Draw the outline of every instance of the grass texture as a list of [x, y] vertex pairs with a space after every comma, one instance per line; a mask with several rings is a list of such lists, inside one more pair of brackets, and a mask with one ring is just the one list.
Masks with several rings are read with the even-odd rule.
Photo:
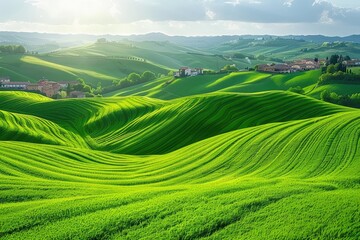
[[[143, 96], [119, 97], [88, 99], [71, 99], [55, 101], [35, 94], [15, 92], [0, 92], [0, 239], [287, 239], [358, 239], [360, 230], [360, 127], [360, 110], [325, 103], [312, 98], [283, 91], [266, 91], [255, 93], [215, 92], [167, 100], [160, 100]], [[217, 86], [227, 87], [226, 79], [214, 82], [209, 88]]]

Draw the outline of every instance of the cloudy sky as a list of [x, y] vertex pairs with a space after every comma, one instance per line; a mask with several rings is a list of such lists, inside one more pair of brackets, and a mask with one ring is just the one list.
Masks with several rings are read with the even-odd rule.
[[111, 34], [127, 35], [154, 32], [162, 32], [169, 35], [219, 35], [252, 34], [272, 34], [276, 35], [299, 34], [321, 34], [333, 36], [341, 36], [355, 34], [360, 34], [360, 0], [355, 0], [0, 0], [0, 31], [22, 31], [68, 33]]

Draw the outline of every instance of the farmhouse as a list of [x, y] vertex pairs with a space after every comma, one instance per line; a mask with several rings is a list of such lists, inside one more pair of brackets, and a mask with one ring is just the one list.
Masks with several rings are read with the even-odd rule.
[[290, 66], [287, 64], [263, 64], [258, 66], [258, 71], [266, 72], [277, 73], [290, 73], [291, 71], [291, 66]]
[[277, 73], [288, 73], [292, 72], [305, 71], [314, 70], [320, 68], [320, 64], [319, 61], [316, 61], [308, 59], [303, 59], [305, 60], [298, 60], [281, 64], [266, 64], [258, 65], [258, 71], [264, 72]]
[[1, 77], [0, 80], [0, 84], [3, 83], [5, 83], [10, 82], [10, 78], [8, 77]]
[[193, 76], [202, 75], [203, 73], [203, 68], [194, 68], [184, 67], [180, 67], [178, 71], [174, 73], [174, 76], [177, 77], [182, 77]]
[[5, 81], [0, 83], [1, 87], [7, 89], [22, 90], [26, 90], [27, 86], [31, 83], [27, 82], [14, 82], [6, 81], [5, 83]]
[[66, 90], [68, 87], [69, 86], [73, 86], [79, 84], [79, 82], [75, 81], [61, 81], [57, 82], [60, 84], [62, 90]]
[[85, 93], [80, 91], [73, 91], [71, 92], [70, 93], [70, 97], [73, 98], [85, 98]]
[[50, 81], [43, 79], [45, 80], [40, 80], [38, 83], [38, 90], [43, 93], [47, 96], [49, 97], [53, 97], [56, 94], [61, 90], [61, 86], [60, 84], [56, 82]]
[[291, 62], [288, 63], [294, 71], [306, 71], [318, 69], [320, 67], [320, 63], [317, 61], [306, 59], [302, 60], [298, 60]]
[[343, 63], [348, 67], [360, 67], [360, 59], [351, 59], [353, 60], [344, 61]]

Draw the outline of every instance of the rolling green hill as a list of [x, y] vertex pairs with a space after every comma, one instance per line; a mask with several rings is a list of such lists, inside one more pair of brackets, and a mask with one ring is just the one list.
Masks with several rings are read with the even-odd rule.
[[[268, 91], [255, 93], [235, 93], [217, 92], [179, 98], [165, 101], [142, 96], [86, 99], [53, 100], [34, 94], [15, 92], [0, 92], [0, 190], [0, 239], [252, 239], [356, 239], [360, 237], [360, 193], [359, 189], [360, 153], [360, 110], [325, 103], [309, 97], [282, 91]], [[275, 84], [298, 84], [297, 76], [280, 77], [261, 74], [254, 80], [252, 73], [239, 73], [219, 78], [211, 83], [200, 82], [211, 90], [226, 89], [240, 80], [241, 84], [254, 84], [269, 78]]]
[[[271, 74], [249, 71], [182, 78], [165, 77], [109, 93], [103, 98], [54, 100], [33, 93], [0, 91], [0, 239], [239, 239], [360, 239], [360, 110], [331, 104], [316, 99], [325, 90], [345, 95], [360, 92], [360, 84], [330, 84], [317, 86], [320, 70], [288, 74]], [[107, 36], [109, 41], [85, 44], [74, 47], [73, 36], [49, 35], [46, 41], [41, 34], [13, 34], [11, 42], [22, 39], [37, 49], [57, 49], [56, 51], [39, 54], [16, 55], [0, 54], [0, 76], [10, 76], [13, 81], [26, 81], [35, 82], [44, 77], [54, 81], [74, 80], [81, 78], [95, 86], [100, 82], [106, 87], [133, 72], [140, 73], [147, 71], [166, 76], [169, 71], [183, 66], [200, 67], [217, 70], [230, 63], [240, 68], [252, 67], [257, 64], [304, 58], [325, 57], [335, 54], [349, 55], [354, 58], [360, 58], [360, 48], [358, 42], [325, 42], [318, 36], [309, 37], [321, 40], [307, 41], [295, 36], [278, 38], [269, 36], [234, 36], [189, 38], [154, 35], [152, 40], [144, 36], [129, 36], [129, 39]], [[305, 96], [285, 90], [299, 86], [305, 90]], [[85, 40], [94, 42], [97, 37], [83, 36]], [[63, 42], [57, 46], [56, 37]], [[0, 34], [3, 39], [8, 34]], [[39, 40], [44, 46], [38, 46]]]
[[54, 53], [51, 55], [60, 56], [79, 56], [91, 58], [95, 56], [100, 57], [108, 56], [116, 58], [129, 59], [134, 59], [155, 64], [162, 66], [166, 66], [166, 68], [177, 69], [182, 66], [200, 67], [208, 69], [220, 70], [224, 66], [228, 64], [235, 64], [240, 68], [250, 67], [260, 63], [264, 63], [264, 61], [254, 60], [254, 62], [250, 64], [245, 58], [241, 59], [232, 59], [231, 57], [220, 54], [215, 54], [210, 50], [201, 50], [194, 48], [178, 45], [168, 42], [162, 42], [150, 41], [138, 42], [123, 41], [117, 42], [99, 43], [66, 49]]
[[[106, 94], [106, 96], [125, 96], [136, 95], [153, 97], [161, 99], [172, 99], [187, 96], [218, 91], [225, 92], [259, 92], [273, 90], [287, 90], [291, 87], [299, 86], [303, 88], [308, 92], [313, 90], [321, 74], [319, 70], [313, 70], [315, 71], [302, 72], [287, 74], [276, 74], [274, 75], [265, 73], [253, 72], [239, 72], [228, 74], [224, 74], [206, 75], [176, 79], [173, 81], [169, 78], [160, 79], [152, 83], [145, 83]], [[165, 84], [170, 80], [171, 84]]]
[[343, 84], [335, 83], [318, 86], [317, 83], [321, 74], [320, 70], [314, 70], [312, 71], [302, 72], [287, 74], [270, 74], [255, 72], [241, 72], [226, 74], [205, 75], [201, 76], [173, 79], [169, 77], [161, 78], [150, 83], [144, 83], [105, 94], [105, 96], [146, 96], [166, 100], [179, 98], [196, 94], [200, 94], [214, 92], [227, 92], [250, 93], [277, 90], [288, 90], [293, 87], [302, 87], [306, 95], [318, 99], [323, 91], [334, 92], [343, 95], [350, 95], [360, 92], [360, 84]]
[[133, 72], [140, 73], [148, 70], [158, 74], [167, 74], [169, 69], [155, 64], [134, 60], [115, 58], [94, 56], [94, 57], [55, 56], [39, 55], [32, 56], [20, 55], [0, 55], [0, 76], [9, 76], [12, 81], [25, 81], [36, 82], [42, 78], [46, 78], [53, 81], [73, 81], [82, 78], [86, 82], [96, 86], [98, 82], [102, 82], [103, 86], [111, 85], [113, 81], [118, 80]]

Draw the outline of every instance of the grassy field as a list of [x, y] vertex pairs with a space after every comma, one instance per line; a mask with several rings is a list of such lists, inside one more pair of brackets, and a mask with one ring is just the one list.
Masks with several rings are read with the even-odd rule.
[[[312, 98], [284, 91], [270, 91], [254, 93], [231, 93], [224, 91], [183, 97], [170, 100], [162, 100], [141, 96], [86, 99], [72, 99], [56, 101], [34, 94], [15, 92], [0, 92], [0, 239], [267, 239], [360, 239], [360, 193], [359, 189], [360, 153], [360, 110], [325, 103]], [[199, 85], [215, 91], [228, 88], [238, 82], [243, 85], [260, 83], [266, 79], [273, 83], [287, 86], [299, 83], [296, 75], [283, 77], [252, 73], [239, 73], [214, 79], [211, 83], [198, 77]], [[143, 92], [156, 87], [142, 85]], [[179, 85], [179, 95], [186, 95]]]
[[306, 95], [318, 99], [323, 91], [327, 91], [334, 92], [341, 95], [350, 95], [360, 92], [360, 84], [329, 84], [318, 86], [316, 85], [321, 74], [320, 70], [313, 71], [302, 72], [287, 74], [270, 74], [255, 72], [240, 72], [228, 74], [205, 75], [201, 76], [173, 79], [170, 77], [164, 77], [150, 83], [146, 83], [122, 89], [105, 94], [105, 96], [146, 96], [166, 100], [179, 98], [196, 94], [201, 94], [215, 92], [229, 93], [233, 92], [242, 93], [251, 93], [278, 90], [288, 90], [292, 87], [300, 86], [304, 91]]
[[352, 67], [354, 68], [350, 68], [353, 73], [360, 74], [360, 67]]
[[[46, 78], [55, 81], [72, 81], [81, 78], [96, 87], [99, 82], [104, 86], [110, 86], [113, 81], [121, 79], [133, 72], [141, 74], [145, 71], [151, 71], [159, 75], [166, 75], [170, 71], [183, 66], [196, 67], [218, 71], [226, 65], [233, 64], [240, 69], [252, 68], [259, 64], [278, 62], [296, 59], [311, 58], [324, 58], [336, 54], [349, 55], [353, 58], [360, 57], [360, 45], [354, 43], [322, 45], [317, 43], [287, 39], [274, 39], [260, 40], [240, 39], [235, 41], [206, 44], [206, 48], [187, 46], [166, 41], [161, 42], [155, 41], [133, 41], [123, 40], [118, 42], [96, 43], [63, 49], [38, 55], [14, 55], [0, 54], [0, 77], [10, 76], [13, 81], [26, 81], [35, 82], [42, 78]], [[241, 86], [235, 86], [234, 91], [251, 92], [253, 87], [255, 91], [274, 90], [284, 90], [287, 85], [279, 86], [276, 82], [272, 85], [253, 84], [250, 89], [247, 81]], [[232, 82], [223, 80], [227, 83]]]
[[61, 56], [37, 55], [33, 56], [19, 55], [0, 55], [0, 76], [9, 76], [12, 81], [25, 81], [36, 82], [41, 79], [44, 78], [54, 81], [73, 81], [82, 78], [86, 82], [96, 86], [98, 82], [101, 82], [103, 86], [111, 85], [113, 80], [118, 80], [133, 72], [141, 73], [148, 70], [158, 74], [166, 74], [170, 71], [168, 68], [157, 65], [151, 63], [134, 60], [96, 56], [91, 57], [71, 56]]
[[[134, 95], [147, 96], [162, 99], [171, 99], [199, 94], [208, 93], [217, 91], [222, 92], [233, 92], [246, 93], [259, 92], [273, 90], [287, 90], [292, 87], [301, 86], [308, 94], [314, 89], [321, 74], [319, 70], [315, 70], [313, 71], [285, 74], [276, 74], [274, 75], [265, 73], [253, 72], [240, 72], [228, 74], [223, 74], [207, 75], [183, 78], [176, 79], [173, 81], [169, 78], [163, 78], [151, 83], [145, 83], [106, 94], [106, 96], [127, 96]], [[171, 84], [165, 84], [170, 80]]]
[[[360, 239], [360, 111], [316, 100], [324, 90], [345, 94], [360, 93], [359, 85], [332, 84], [317, 86], [320, 70], [288, 74], [270, 74], [249, 71], [182, 78], [165, 77], [109, 93], [103, 98], [53, 100], [36, 94], [0, 91], [0, 239], [258, 239]], [[290, 59], [294, 56], [311, 57], [318, 51], [313, 44], [290, 40], [283, 40], [292, 44], [276, 41], [242, 42], [221, 45], [207, 50], [181, 46], [166, 42], [129, 42], [85, 45], [40, 55], [0, 55], [0, 76], [10, 76], [12, 80], [35, 82], [43, 77], [57, 81], [82, 79], [95, 85], [99, 82], [106, 86], [132, 72], [140, 73], [147, 70], [166, 75], [169, 70], [183, 66], [217, 69], [227, 64], [235, 64], [240, 67], [250, 66], [247, 60], [229, 57], [237, 52], [260, 57], [251, 64], [277, 58]], [[356, 45], [343, 49], [334, 47], [324, 50], [324, 55], [351, 47], [357, 54]], [[285, 90], [299, 86], [304, 89], [305, 95], [296, 94]], [[313, 50], [299, 54], [300, 49], [305, 47]]]
[[143, 42], [128, 42], [113, 43], [106, 43], [100, 44], [98, 43], [67, 49], [53, 53], [52, 55], [61, 56], [84, 56], [88, 57], [99, 56], [110, 56], [120, 58], [134, 58], [146, 61], [147, 62], [154, 63], [174, 69], [184, 66], [199, 67], [216, 70], [220, 70], [224, 66], [228, 64], [234, 64], [240, 68], [251, 67], [264, 62], [264, 61], [255, 60], [251, 64], [245, 59], [233, 59], [228, 56], [223, 56], [223, 54], [215, 54], [209, 49], [205, 50], [201, 50], [194, 48], [186, 47], [168, 42], [145, 41]]

